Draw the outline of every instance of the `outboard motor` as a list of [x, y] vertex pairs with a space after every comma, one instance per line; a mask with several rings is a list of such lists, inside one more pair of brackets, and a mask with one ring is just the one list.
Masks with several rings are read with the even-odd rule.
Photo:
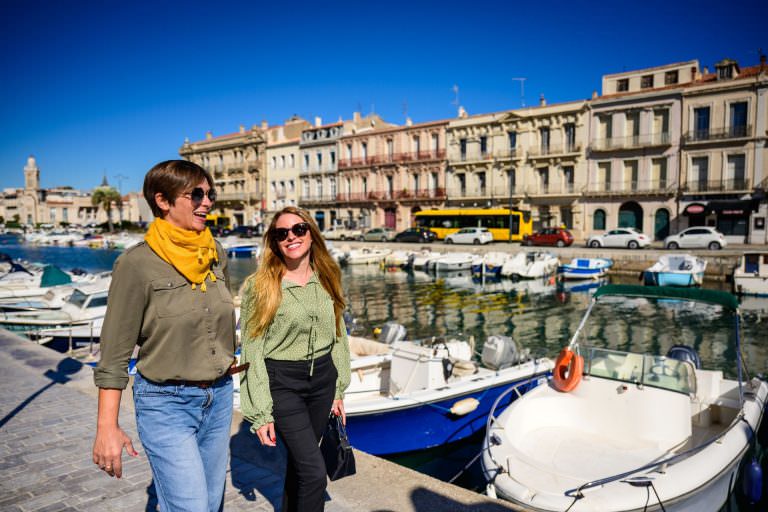
[[666, 357], [692, 363], [696, 369], [701, 369], [701, 363], [699, 355], [694, 348], [686, 345], [677, 344], [672, 346], [667, 352]]
[[381, 328], [381, 330], [378, 336], [378, 341], [382, 343], [391, 344], [397, 341], [403, 341], [406, 337], [406, 330], [404, 326], [395, 322], [391, 321], [385, 323]]
[[497, 370], [514, 365], [526, 357], [526, 353], [521, 353], [515, 341], [510, 336], [491, 335], [486, 340], [483, 346], [481, 357], [482, 364], [490, 369]]

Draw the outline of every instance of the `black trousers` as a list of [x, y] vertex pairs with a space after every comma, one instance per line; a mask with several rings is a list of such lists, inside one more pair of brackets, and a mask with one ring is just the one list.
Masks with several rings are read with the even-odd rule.
[[283, 512], [322, 512], [324, 508], [324, 494], [327, 484], [325, 464], [318, 445], [327, 423], [335, 393], [337, 371], [329, 353], [315, 360], [311, 378], [309, 361], [292, 362], [267, 359], [265, 363], [269, 379], [276, 433], [287, 448], [288, 458], [282, 509]]

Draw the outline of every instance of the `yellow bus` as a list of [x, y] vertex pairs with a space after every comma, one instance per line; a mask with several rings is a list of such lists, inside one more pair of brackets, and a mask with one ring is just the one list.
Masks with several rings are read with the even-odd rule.
[[427, 228], [435, 232], [438, 239], [443, 239], [448, 235], [466, 227], [486, 227], [493, 235], [494, 241], [522, 241], [523, 237], [532, 233], [532, 221], [530, 212], [503, 208], [493, 209], [474, 209], [449, 209], [420, 211], [415, 214], [415, 222], [417, 227]]
[[226, 230], [228, 231], [232, 229], [231, 220], [228, 216], [219, 214], [206, 214], [206, 224], [211, 230], [215, 234], [220, 233]]

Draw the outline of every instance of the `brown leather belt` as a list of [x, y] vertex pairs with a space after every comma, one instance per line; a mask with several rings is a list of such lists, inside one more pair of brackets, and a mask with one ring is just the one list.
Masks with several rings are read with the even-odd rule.
[[180, 385], [196, 387], [204, 389], [211, 387], [225, 377], [239, 373], [248, 369], [250, 364], [249, 361], [241, 365], [231, 365], [223, 376], [213, 380], [198, 381], [192, 380], [178, 380], [170, 379], [163, 382], [163, 384], [172, 385]]

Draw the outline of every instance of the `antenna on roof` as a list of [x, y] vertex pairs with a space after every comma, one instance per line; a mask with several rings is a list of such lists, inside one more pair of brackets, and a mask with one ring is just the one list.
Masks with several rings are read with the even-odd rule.
[[518, 81], [520, 82], [521, 94], [521, 108], [525, 107], [524, 83], [526, 79], [525, 77], [516, 77], [518, 78], [513, 78], [510, 80], [514, 81]]
[[454, 84], [452, 88], [453, 93], [454, 91], [455, 97], [453, 102], [452, 100], [453, 105], [458, 108], [459, 104], [459, 86], [455, 84]]
[[406, 99], [402, 104], [402, 110], [404, 117], [406, 117], [407, 119], [408, 111], [408, 104]]

